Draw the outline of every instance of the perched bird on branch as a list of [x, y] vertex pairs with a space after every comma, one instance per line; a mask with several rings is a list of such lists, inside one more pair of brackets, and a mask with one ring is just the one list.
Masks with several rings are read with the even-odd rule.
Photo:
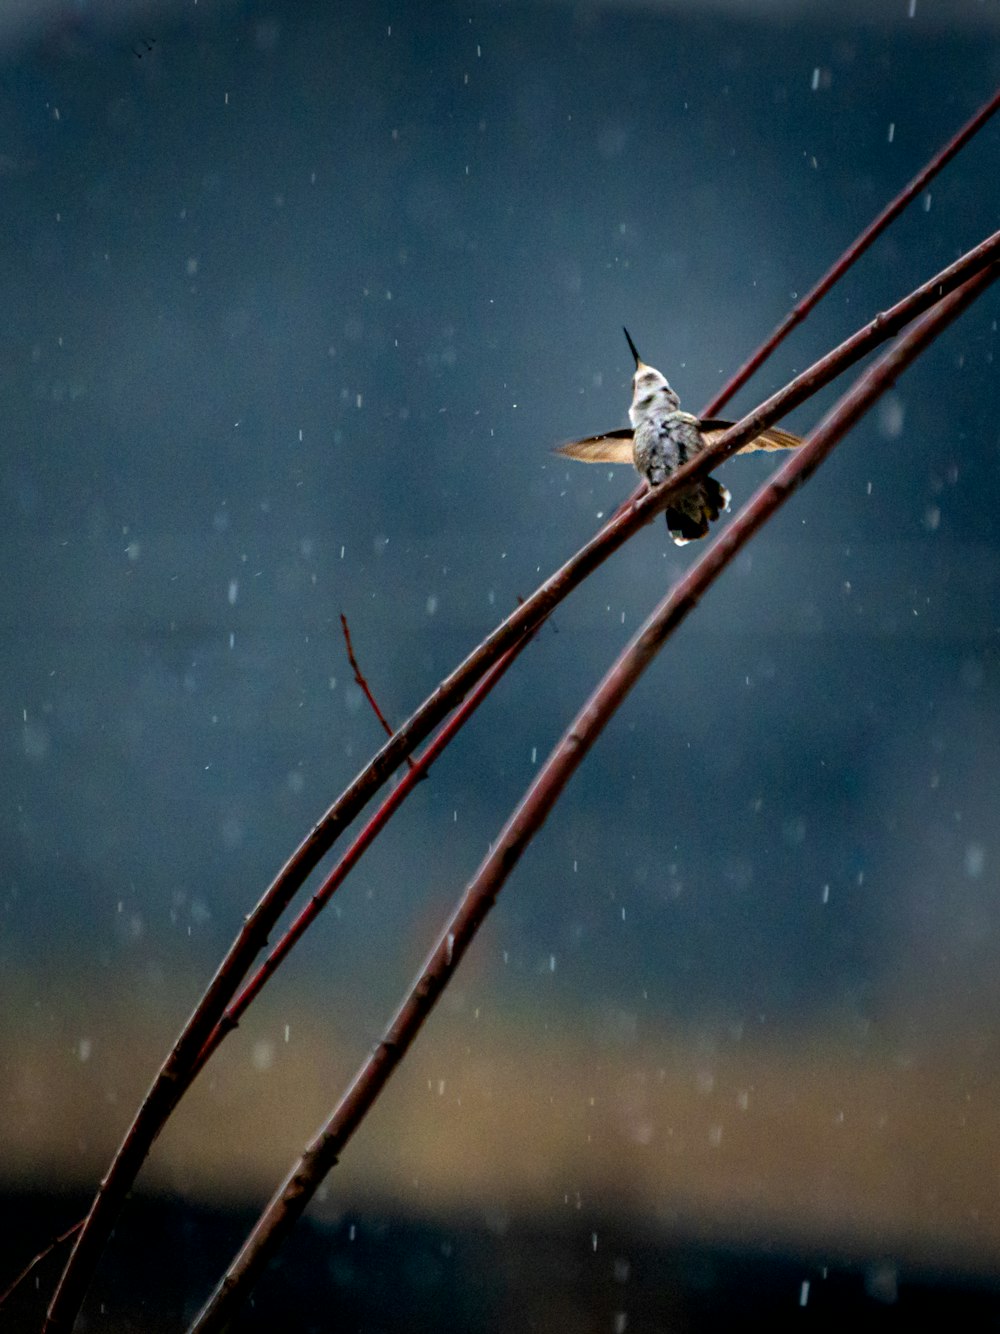
[[[554, 452], [589, 463], [632, 463], [638, 472], [654, 486], [666, 481], [681, 465], [711, 445], [734, 423], [717, 419], [703, 419], [679, 410], [680, 400], [661, 372], [643, 362], [626, 328], [625, 335], [637, 366], [633, 378], [633, 397], [629, 412], [631, 429], [616, 430], [564, 444]], [[671, 537], [679, 545], [707, 536], [710, 524], [729, 506], [730, 494], [714, 477], [707, 477], [694, 482], [675, 497], [664, 512]], [[770, 427], [745, 444], [737, 453], [795, 448], [803, 442], [799, 436]]]

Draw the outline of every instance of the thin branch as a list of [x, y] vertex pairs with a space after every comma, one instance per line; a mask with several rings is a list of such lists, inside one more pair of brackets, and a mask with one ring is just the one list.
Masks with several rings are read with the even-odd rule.
[[[354, 681], [361, 689], [387, 736], [391, 738], [393, 734], [393, 730], [381, 710], [359, 666], [354, 652], [348, 623], [345, 615], [341, 612], [340, 620], [349, 661], [354, 673]], [[411, 758], [407, 756], [407, 763], [412, 771], [413, 763]]]
[[191, 1083], [227, 1035], [238, 1026], [242, 1015], [339, 887], [381, 830], [435, 761], [505, 673], [517, 656], [513, 649], [509, 651], [495, 664], [439, 732], [382, 804], [322, 883], [253, 976], [239, 992], [207, 1040], [190, 1078]]
[[190, 1328], [189, 1334], [207, 1334], [224, 1329], [295, 1222], [403, 1058], [496, 900], [497, 894], [575, 771], [625, 697], [667, 639], [746, 542], [813, 473], [857, 420], [891, 387], [900, 373], [998, 276], [994, 268], [984, 270], [934, 308], [851, 387], [796, 454], [764, 485], [648, 618], [581, 709], [506, 824], [459, 903], [415, 983], [383, 1037], [320, 1133], [309, 1145], [263, 1214], [212, 1296]]
[[703, 412], [703, 417], [713, 417], [735, 394], [796, 326], [803, 321], [820, 300], [890, 224], [995, 113], [1000, 107], [1000, 88], [953, 137], [939, 150], [898, 195], [894, 198], [778, 325], [769, 337], [737, 371], [715, 396]]
[[825, 356], [821, 358], [722, 434], [711, 447], [698, 454], [675, 472], [667, 482], [652, 490], [644, 485], [634, 498], [623, 503], [612, 522], [637, 509], [643, 510], [651, 497], [672, 496], [691, 481], [708, 473], [734, 454], [750, 439], [797, 407], [880, 344], [902, 330], [919, 315], [930, 309], [944, 296], [954, 291], [976, 274], [995, 270], [1000, 260], [1000, 231], [997, 231], [889, 309], [881, 313]]
[[520, 652], [526, 635], [550, 615], [555, 606], [642, 526], [650, 522], [690, 480], [730, 454], [889, 337], [976, 271], [994, 263], [1000, 250], [1000, 231], [869, 324], [724, 434], [713, 448], [682, 467], [668, 482], [643, 494], [606, 525], [495, 629], [427, 698], [328, 809], [284, 865], [250, 913], [153, 1082], [99, 1187], [50, 1305], [43, 1334], [69, 1334], [102, 1251], [126, 1197], [154, 1141], [187, 1086], [202, 1049], [281, 914], [337, 838], [406, 757], [419, 745], [505, 651]]
[[0, 1295], [0, 1309], [4, 1305], [24, 1280], [28, 1278], [37, 1265], [44, 1261], [54, 1250], [72, 1237], [83, 1225], [82, 1218], [52, 1240], [45, 1248], [33, 1257], [23, 1269]]

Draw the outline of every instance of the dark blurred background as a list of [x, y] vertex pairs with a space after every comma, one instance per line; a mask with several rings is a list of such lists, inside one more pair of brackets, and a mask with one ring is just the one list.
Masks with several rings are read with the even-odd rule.
[[[162, 1057], [243, 917], [287, 854], [382, 741], [344, 655], [340, 612], [383, 710], [398, 723], [489, 629], [581, 544], [634, 485], [633, 474], [555, 460], [553, 443], [624, 424], [631, 366], [622, 323], [695, 412], [840, 251], [1000, 83], [1000, 10], [968, 0], [898, 0], [882, 5], [618, 3], [40, 3], [0, 8], [2, 667], [3, 723], [0, 1172], [21, 1241], [1, 1275], [77, 1216]], [[489, 1305], [457, 1327], [641, 1329], [698, 1324], [698, 1302], [649, 1315], [628, 1246], [695, 1245], [695, 1292], [723, 1290], [699, 1247], [808, 1257], [781, 1288], [790, 1318], [804, 1318], [801, 1285], [838, 1259], [866, 1275], [857, 1300], [891, 1305], [908, 1273], [991, 1286], [1000, 1261], [998, 888], [1000, 507], [996, 291], [942, 337], [729, 570], [621, 709], [520, 866], [432, 1022], [287, 1250], [301, 1261], [312, 1228], [330, 1229], [324, 1271], [338, 1293], [366, 1291], [347, 1218], [404, 1220], [529, 1269], [531, 1291], [552, 1295], [569, 1265], [565, 1303]], [[674, 548], [660, 523], [646, 529], [566, 603], [376, 846], [200, 1082], [157, 1147], [141, 1182], [181, 1226], [262, 1203], [368, 1050], [489, 841], [599, 674], [699, 547]], [[1000, 124], [991, 124], [944, 172], [735, 401], [743, 410], [1000, 225]], [[199, 1243], [175, 1304], [191, 1313], [229, 1257], [239, 1231]], [[723, 469], [737, 506], [773, 464], [755, 456]], [[149, 1224], [141, 1208], [123, 1217], [106, 1276]], [[617, 1296], [599, 1319], [584, 1295], [606, 1267]], [[836, 397], [835, 385], [787, 423], [804, 432]], [[449, 1292], [477, 1291], [472, 1263], [448, 1272]], [[596, 1241], [610, 1216], [619, 1230], [614, 1258]], [[108, 1311], [126, 1296], [105, 1277]], [[646, 1279], [678, 1294], [655, 1264]]]

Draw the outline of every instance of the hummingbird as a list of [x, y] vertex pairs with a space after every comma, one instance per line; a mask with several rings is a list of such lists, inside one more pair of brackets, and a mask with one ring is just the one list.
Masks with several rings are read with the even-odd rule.
[[[614, 464], [631, 461], [639, 474], [655, 487], [665, 481], [684, 463], [713, 444], [733, 423], [718, 419], [701, 419], [680, 409], [680, 399], [660, 371], [643, 362], [627, 329], [623, 329], [636, 366], [632, 382], [633, 397], [629, 412], [631, 428], [616, 430], [561, 445], [554, 452], [585, 462]], [[668, 530], [675, 543], [681, 545], [706, 537], [710, 524], [729, 508], [730, 492], [710, 475], [693, 483], [674, 498], [665, 511]], [[803, 442], [800, 437], [776, 428], [767, 428], [744, 445], [737, 453], [796, 448]]]

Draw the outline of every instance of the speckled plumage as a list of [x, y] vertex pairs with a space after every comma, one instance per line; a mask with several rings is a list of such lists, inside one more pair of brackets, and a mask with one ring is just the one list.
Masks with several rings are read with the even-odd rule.
[[[679, 410], [679, 399], [661, 372], [642, 362], [626, 329], [626, 335], [636, 361], [636, 371], [633, 380], [633, 399], [629, 412], [633, 433], [633, 459], [637, 471], [653, 485], [660, 485], [682, 465], [706, 447], [698, 417]], [[665, 511], [666, 522], [672, 538], [679, 545], [706, 536], [709, 526], [729, 504], [729, 492], [714, 478], [708, 477], [693, 484], [680, 493]]]

